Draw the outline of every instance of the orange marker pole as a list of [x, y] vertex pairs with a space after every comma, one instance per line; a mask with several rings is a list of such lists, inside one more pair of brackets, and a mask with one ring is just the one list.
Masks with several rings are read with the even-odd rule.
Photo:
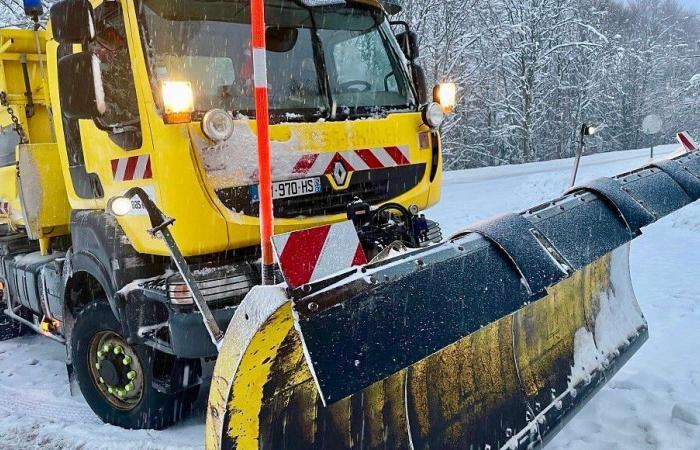
[[271, 164], [269, 130], [269, 103], [267, 76], [265, 31], [264, 0], [251, 0], [251, 16], [252, 48], [254, 72], [256, 118], [258, 133], [257, 139], [258, 147], [259, 191], [260, 211], [259, 215], [261, 234], [262, 266], [262, 285], [269, 285], [274, 283], [274, 259], [272, 245], [272, 238], [274, 226], [271, 172]]

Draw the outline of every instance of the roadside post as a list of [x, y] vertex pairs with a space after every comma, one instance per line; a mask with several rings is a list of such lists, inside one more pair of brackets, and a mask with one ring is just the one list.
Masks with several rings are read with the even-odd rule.
[[570, 180], [568, 187], [570, 189], [574, 187], [576, 181], [581, 159], [585, 148], [585, 136], [593, 135], [598, 131], [595, 127], [588, 125], [584, 123], [581, 128], [578, 141], [577, 150]]
[[653, 136], [657, 134], [661, 131], [663, 123], [662, 119], [658, 115], [654, 114], [649, 114], [643, 119], [642, 126], [642, 132], [651, 137], [650, 159], [654, 159], [654, 140]]

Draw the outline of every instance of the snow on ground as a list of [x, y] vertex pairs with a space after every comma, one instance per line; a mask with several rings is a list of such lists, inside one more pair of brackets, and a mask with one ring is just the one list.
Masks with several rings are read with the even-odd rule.
[[[700, 449], [700, 362], [697, 349], [700, 337], [700, 264], [700, 205], [693, 205], [652, 226], [633, 245], [631, 267], [637, 296], [650, 324], [651, 339], [600, 393], [573, 420], [551, 444], [551, 449]], [[128, 431], [102, 424], [93, 414], [79, 395], [70, 396], [63, 359], [64, 351], [60, 345], [39, 337], [27, 337], [13, 341], [0, 342], [0, 448], [173, 449], [202, 448], [204, 415], [189, 418], [185, 423], [166, 431]], [[538, 163], [445, 173], [443, 201], [428, 214], [442, 223], [444, 231], [449, 234], [474, 221], [505, 212], [521, 210], [552, 198], [564, 190], [570, 175], [571, 159]], [[588, 156], [583, 161], [580, 180], [617, 173], [640, 166], [648, 161], [648, 149]], [[671, 152], [676, 146], [667, 146], [657, 150], [662, 154]]]

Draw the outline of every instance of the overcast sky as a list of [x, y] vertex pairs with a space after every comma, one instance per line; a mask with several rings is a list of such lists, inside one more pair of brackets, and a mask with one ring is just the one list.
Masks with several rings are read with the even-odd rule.
[[700, 0], [681, 0], [681, 3], [694, 8], [698, 10], [700, 10]]

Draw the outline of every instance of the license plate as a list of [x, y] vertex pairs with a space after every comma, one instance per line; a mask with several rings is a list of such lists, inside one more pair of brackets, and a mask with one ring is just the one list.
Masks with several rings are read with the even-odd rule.
[[[279, 199], [296, 197], [318, 193], [322, 192], [321, 179], [319, 177], [312, 178], [284, 181], [272, 183], [273, 199]], [[251, 200], [255, 202], [259, 201], [257, 186], [251, 191]]]

